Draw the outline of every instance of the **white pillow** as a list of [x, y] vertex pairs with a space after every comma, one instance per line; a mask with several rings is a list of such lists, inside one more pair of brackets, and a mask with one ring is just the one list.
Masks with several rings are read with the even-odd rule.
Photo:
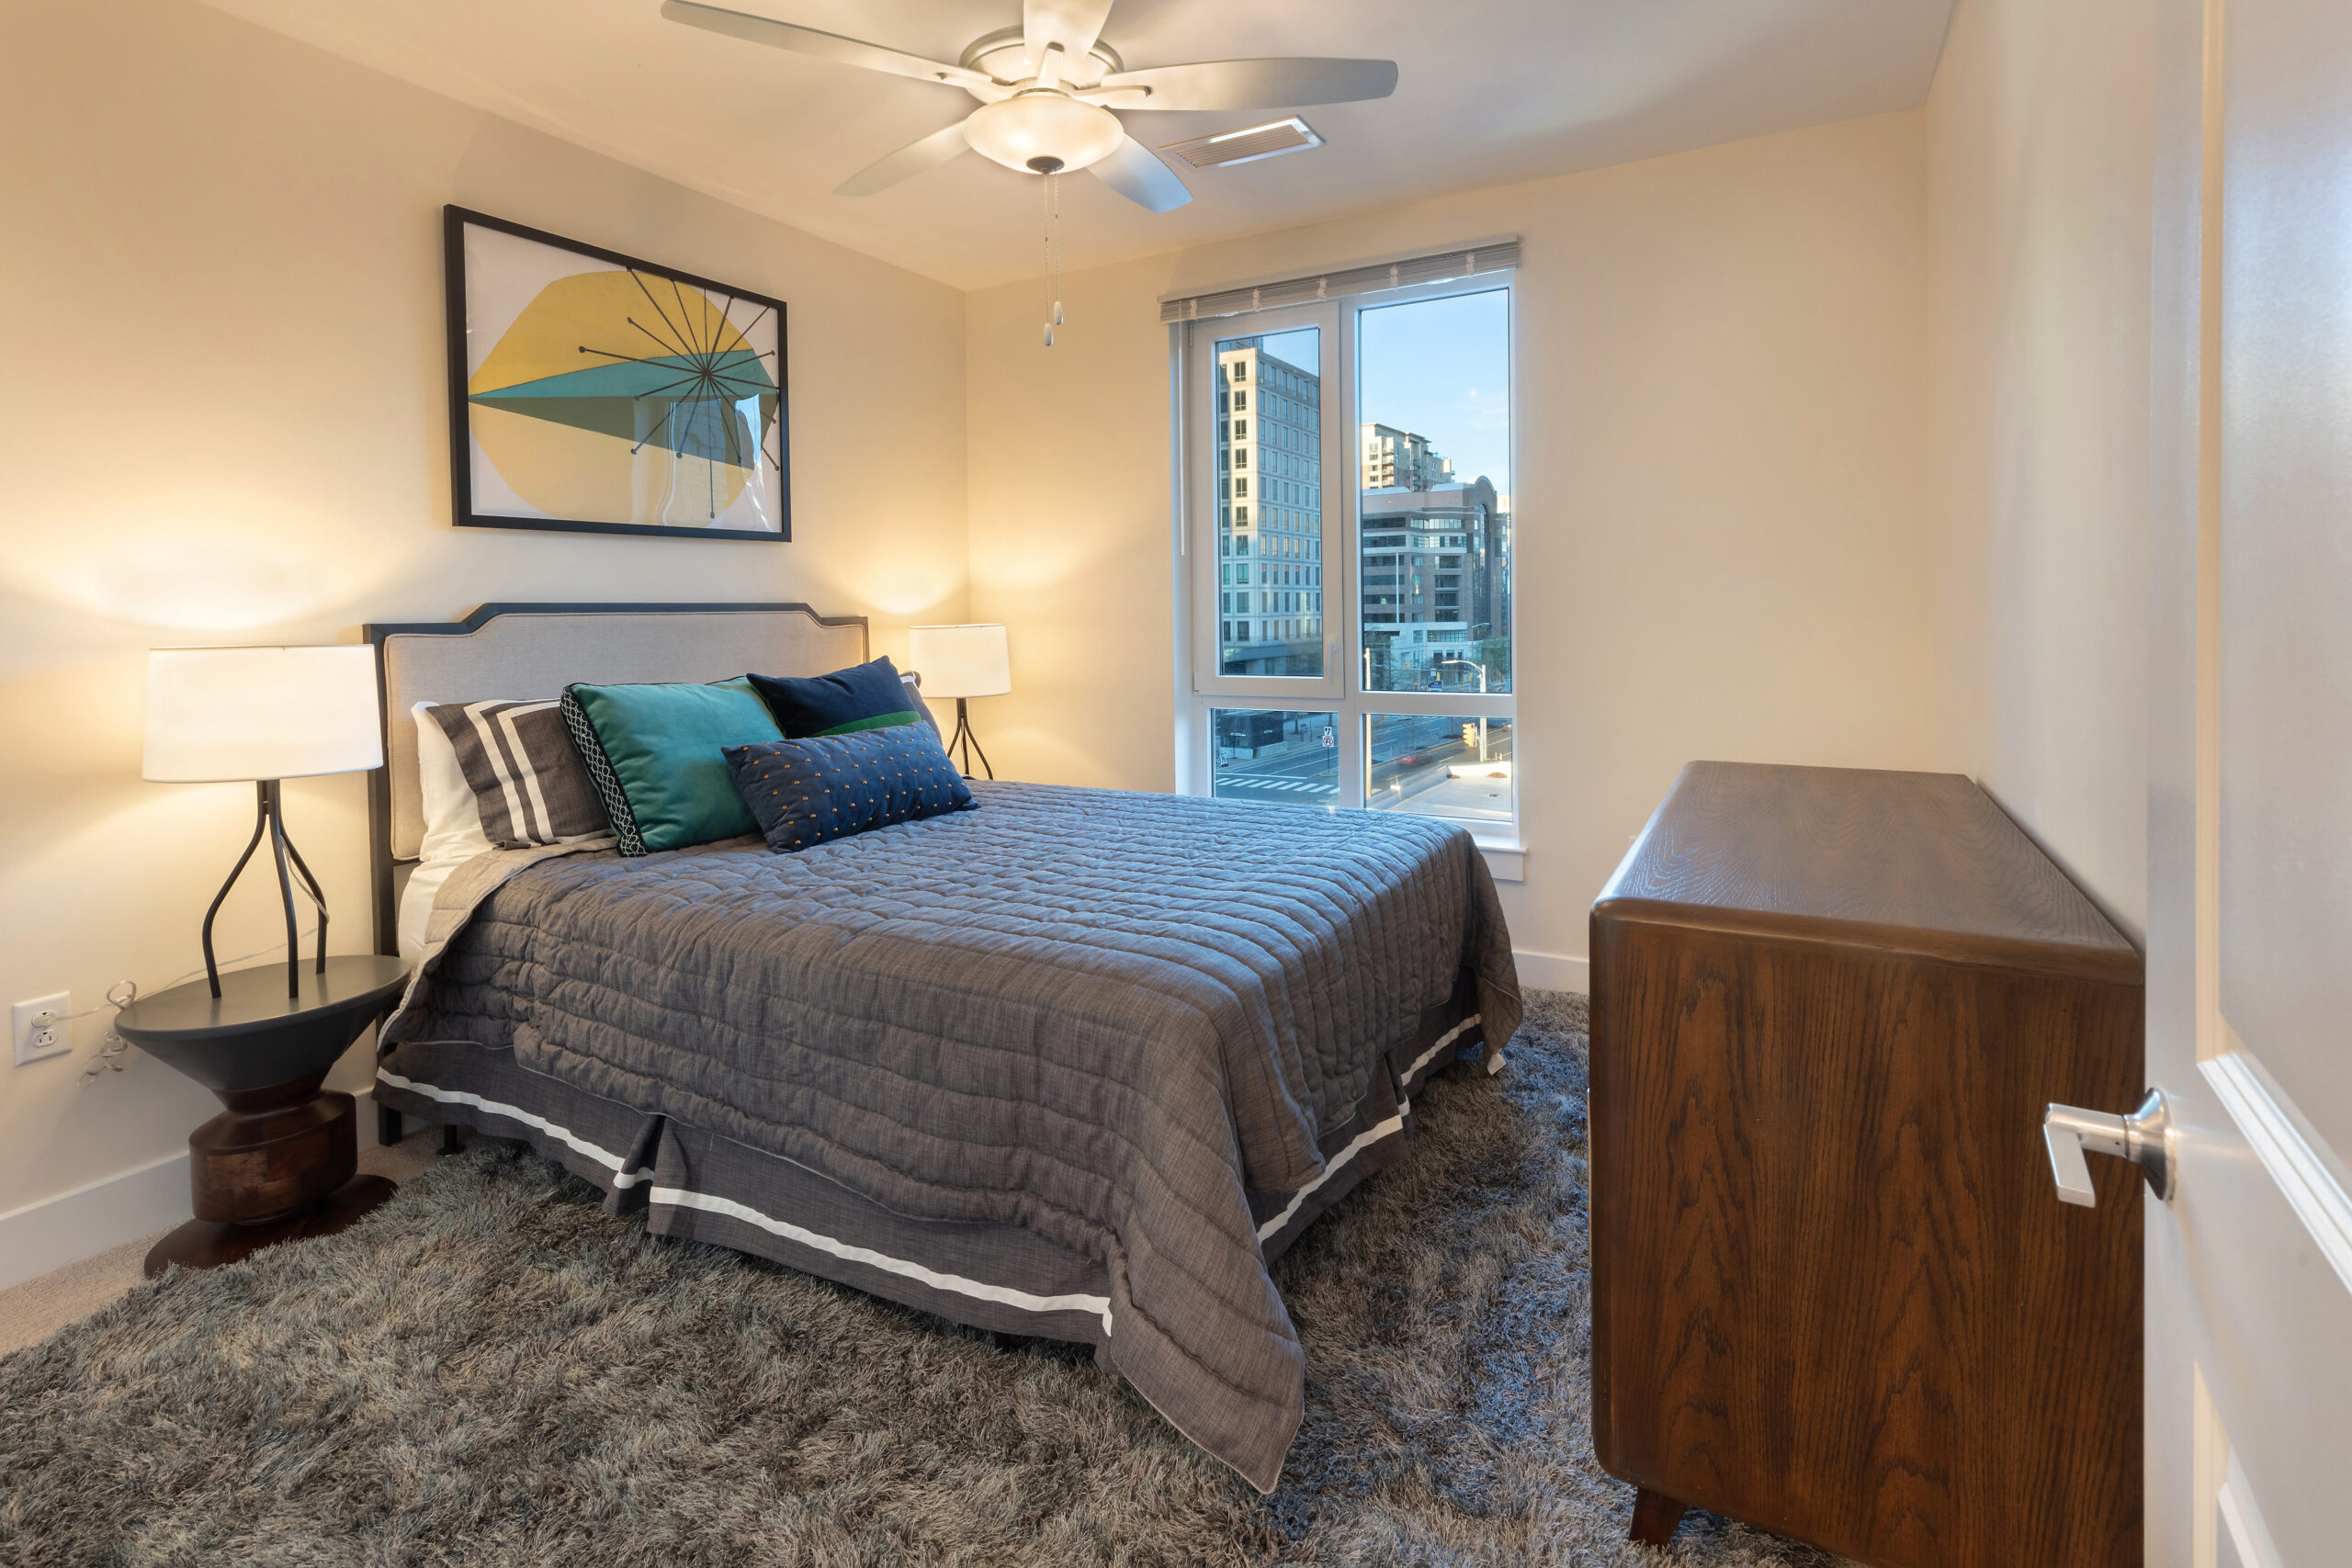
[[413, 966], [422, 957], [427, 928], [437, 893], [451, 874], [464, 863], [455, 859], [421, 862], [412, 873], [405, 886], [398, 910], [396, 926], [400, 955]]
[[452, 742], [440, 725], [428, 716], [431, 702], [418, 702], [412, 709], [417, 731], [424, 831], [419, 858], [424, 863], [467, 859], [492, 849], [482, 824], [479, 803], [466, 779]]

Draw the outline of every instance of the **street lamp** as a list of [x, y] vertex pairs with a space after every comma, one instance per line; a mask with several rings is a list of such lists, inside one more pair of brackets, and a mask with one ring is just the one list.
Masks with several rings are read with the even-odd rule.
[[[1484, 663], [1459, 659], [1440, 660], [1439, 664], [1455, 664], [1476, 670], [1478, 675], [1480, 694], [1487, 695], [1487, 667]], [[1478, 718], [1478, 761], [1482, 763], [1488, 761], [1488, 736], [1487, 716], [1482, 714]]]

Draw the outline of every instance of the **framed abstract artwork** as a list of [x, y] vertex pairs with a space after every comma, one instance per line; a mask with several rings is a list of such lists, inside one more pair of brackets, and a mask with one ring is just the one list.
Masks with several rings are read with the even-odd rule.
[[790, 483], [785, 391], [786, 305], [771, 298], [452, 206], [445, 209], [454, 523], [466, 526], [781, 541], [790, 538]]

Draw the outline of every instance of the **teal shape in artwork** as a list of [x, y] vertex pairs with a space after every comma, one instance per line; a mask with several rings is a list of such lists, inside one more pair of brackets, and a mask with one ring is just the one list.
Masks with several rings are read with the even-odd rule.
[[[695, 355], [667, 355], [604, 364], [470, 394], [468, 401], [638, 443], [650, 442], [684, 454], [707, 443], [695, 433], [712, 425], [711, 414], [756, 400], [763, 431], [775, 415], [778, 392], [760, 356], [746, 348]], [[738, 437], [746, 452], [756, 449], [756, 435], [745, 431]], [[686, 405], [691, 414], [679, 414], [679, 405]]]

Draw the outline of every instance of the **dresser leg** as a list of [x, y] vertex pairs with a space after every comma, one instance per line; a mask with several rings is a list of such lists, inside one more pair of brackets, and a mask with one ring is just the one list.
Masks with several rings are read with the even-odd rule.
[[1636, 1543], [1663, 1547], [1669, 1543], [1685, 1511], [1686, 1505], [1647, 1488], [1639, 1488], [1633, 1513], [1630, 1539]]

